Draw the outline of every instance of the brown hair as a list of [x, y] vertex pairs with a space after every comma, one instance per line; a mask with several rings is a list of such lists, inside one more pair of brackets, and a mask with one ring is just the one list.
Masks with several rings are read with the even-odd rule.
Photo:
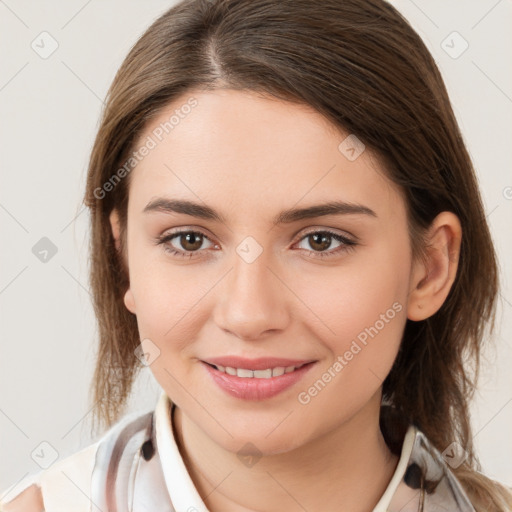
[[[482, 475], [473, 448], [468, 406], [477, 384], [480, 350], [488, 328], [492, 333], [498, 285], [496, 259], [477, 184], [474, 169], [455, 118], [442, 77], [423, 41], [396, 9], [383, 0], [210, 0], [181, 1], [156, 20], [132, 48], [112, 82], [90, 160], [84, 201], [91, 214], [91, 285], [99, 329], [99, 348], [94, 379], [95, 416], [108, 427], [120, 417], [141, 364], [133, 353], [140, 343], [135, 316], [127, 310], [122, 299], [129, 284], [124, 245], [130, 173], [123, 180], [114, 175], [130, 155], [149, 120], [180, 95], [190, 91], [223, 88], [248, 90], [312, 107], [345, 132], [353, 133], [378, 155], [390, 179], [404, 190], [414, 255], [421, 254], [423, 232], [440, 211], [452, 211], [459, 217], [463, 232], [459, 265], [455, 281], [443, 307], [433, 316], [421, 322], [407, 321], [399, 354], [383, 385], [383, 396], [419, 427], [441, 452], [455, 440], [469, 453], [466, 462], [455, 471], [478, 510], [504, 510], [508, 493], [502, 486]], [[120, 253], [116, 250], [108, 216], [115, 207], [120, 215], [122, 245]]]

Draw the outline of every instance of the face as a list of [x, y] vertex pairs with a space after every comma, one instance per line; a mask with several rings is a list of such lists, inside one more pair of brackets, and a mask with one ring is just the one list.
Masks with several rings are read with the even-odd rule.
[[[130, 174], [127, 245], [130, 287], [125, 296], [126, 307], [135, 314], [150, 368], [160, 385], [187, 417], [219, 444], [234, 452], [249, 441], [268, 454], [292, 450], [341, 427], [366, 408], [379, 406], [381, 383], [390, 370], [398, 350], [406, 318], [406, 307], [412, 264], [405, 205], [400, 191], [383, 173], [375, 156], [331, 125], [313, 109], [243, 91], [188, 92], [153, 119], [135, 147], [152, 146]], [[301, 369], [264, 379], [265, 371], [252, 379], [225, 374], [205, 362], [232, 356], [250, 359], [281, 358], [307, 364]], [[172, 129], [161, 130], [177, 110]], [[196, 203], [198, 207], [179, 207], [174, 201]], [[265, 368], [279, 368], [279, 362], [269, 361]], [[315, 208], [329, 203], [338, 206], [325, 210]]]

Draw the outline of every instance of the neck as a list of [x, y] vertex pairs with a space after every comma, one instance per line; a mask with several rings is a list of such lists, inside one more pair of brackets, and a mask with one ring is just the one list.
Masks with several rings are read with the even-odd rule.
[[226, 450], [215, 442], [177, 407], [174, 414], [174, 424], [177, 445], [193, 482], [210, 512], [246, 512], [263, 509], [268, 512], [287, 511], [321, 510], [325, 512], [344, 510], [356, 512], [367, 512], [372, 510], [384, 492], [397, 466], [398, 457], [392, 454], [386, 444], [379, 428], [380, 395], [349, 420], [334, 430], [291, 451], [274, 455], [262, 456], [257, 463], [249, 467], [241, 465], [236, 453]]

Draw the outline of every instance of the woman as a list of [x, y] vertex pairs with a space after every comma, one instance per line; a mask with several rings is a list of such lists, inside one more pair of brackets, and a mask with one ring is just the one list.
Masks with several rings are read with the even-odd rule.
[[[91, 212], [91, 280], [101, 345], [94, 380], [97, 417], [108, 429], [97, 442], [28, 480], [25, 490], [1, 510], [148, 510], [234, 512], [251, 510], [452, 511], [510, 511], [510, 490], [481, 474], [472, 443], [468, 406], [477, 381], [466, 361], [468, 354], [477, 369], [487, 318], [493, 318], [498, 285], [495, 255], [472, 166], [436, 64], [420, 38], [394, 8], [382, 0], [196, 1], [183, 1], [161, 16], [136, 43], [114, 79], [91, 156], [85, 201]], [[139, 368], [148, 365], [163, 390], [155, 412], [119, 418]]]

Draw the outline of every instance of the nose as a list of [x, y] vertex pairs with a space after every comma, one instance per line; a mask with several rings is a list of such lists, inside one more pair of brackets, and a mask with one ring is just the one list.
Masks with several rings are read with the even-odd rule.
[[270, 268], [271, 261], [264, 251], [254, 261], [249, 262], [237, 254], [234, 258], [234, 263], [218, 290], [218, 296], [214, 313], [214, 320], [221, 329], [245, 340], [255, 340], [266, 338], [268, 334], [277, 332], [286, 328], [290, 320], [289, 306], [292, 294], [283, 283], [283, 279], [279, 274], [278, 268]]

